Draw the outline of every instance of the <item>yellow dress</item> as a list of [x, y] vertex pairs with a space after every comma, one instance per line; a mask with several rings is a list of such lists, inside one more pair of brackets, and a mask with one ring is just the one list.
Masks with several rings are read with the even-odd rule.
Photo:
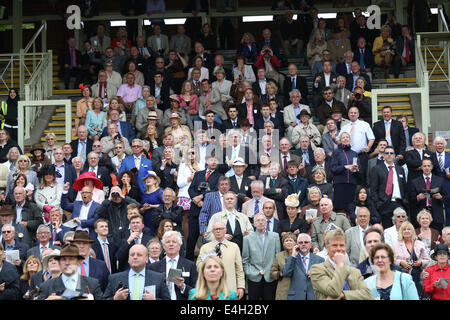
[[[386, 51], [382, 51], [377, 53], [374, 53], [383, 46], [383, 39], [381, 35], [374, 40], [373, 48], [373, 52], [374, 56], [375, 64], [380, 66], [384, 58]], [[391, 45], [393, 43], [393, 39], [389, 37], [387, 40]]]

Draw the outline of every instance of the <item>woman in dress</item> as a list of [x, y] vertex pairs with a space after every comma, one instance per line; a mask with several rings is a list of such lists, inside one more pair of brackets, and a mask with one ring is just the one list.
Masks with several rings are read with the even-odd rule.
[[103, 130], [103, 120], [106, 114], [103, 110], [103, 102], [102, 98], [98, 97], [94, 99], [93, 106], [93, 110], [88, 110], [86, 118], [86, 126], [88, 130], [90, 138], [93, 140], [99, 140], [102, 134]]
[[439, 244], [440, 239], [440, 235], [438, 231], [434, 228], [430, 228], [430, 224], [431, 224], [433, 220], [432, 216], [428, 210], [422, 209], [417, 216], [417, 221], [421, 227], [416, 228], [415, 231], [417, 235], [419, 240], [423, 242], [429, 255], [431, 250], [434, 250], [436, 244]]
[[75, 157], [73, 158], [72, 159], [72, 164], [75, 169], [77, 179], [81, 174], [82, 169], [83, 171], [83, 159], [80, 157]]
[[188, 300], [238, 300], [236, 292], [228, 289], [226, 282], [227, 277], [224, 264], [221, 258], [220, 258], [215, 255], [209, 255], [201, 263], [198, 269], [199, 271], [198, 278], [195, 287], [190, 291]]
[[308, 188], [308, 192], [307, 196], [308, 200], [308, 205], [307, 205], [303, 207], [300, 214], [299, 213], [299, 218], [304, 219], [305, 219], [308, 224], [308, 230], [309, 232], [311, 222], [314, 218], [310, 217], [306, 218], [306, 211], [309, 210], [316, 210], [316, 216], [319, 217], [321, 216], [319, 203], [322, 196], [321, 190], [317, 187], [315, 186], [311, 186], [313, 187]]
[[161, 164], [160, 168], [155, 168], [155, 171], [161, 180], [161, 186], [163, 189], [168, 187], [176, 191], [177, 188], [178, 165], [174, 161], [175, 152], [172, 146], [166, 146], [163, 152]]
[[269, 172], [271, 161], [267, 154], [261, 153], [259, 156], [259, 166], [255, 166], [254, 170], [252, 175], [256, 177], [256, 179], [259, 179], [260, 176], [263, 176], [271, 174]]
[[336, 211], [342, 212], [347, 210], [349, 204], [353, 201], [357, 183], [357, 179], [359, 175], [359, 160], [355, 164], [354, 159], [358, 159], [358, 155], [355, 151], [351, 150], [350, 144], [351, 140], [350, 134], [343, 132], [340, 137], [340, 144], [333, 154], [331, 160], [331, 170], [333, 174], [334, 198], [335, 200], [333, 204]]
[[81, 89], [82, 97], [77, 103], [76, 108], [77, 109], [76, 113], [75, 126], [73, 130], [71, 131], [73, 132], [72, 136], [76, 136], [79, 125], [85, 125], [87, 111], [92, 109], [93, 100], [92, 95], [92, 90], [89, 85], [86, 85], [80, 84], [79, 87]]
[[122, 191], [122, 194], [131, 198], [135, 200], [140, 203], [141, 201], [141, 193], [139, 188], [136, 183], [135, 174], [131, 171], [124, 171], [119, 175], [118, 180], [118, 184]]
[[385, 229], [384, 232], [385, 243], [386, 243], [392, 246], [398, 241], [398, 233], [400, 228], [403, 223], [404, 222], [408, 220], [406, 212], [403, 208], [399, 207], [393, 211], [393, 215], [392, 220], [393, 222], [393, 226]]
[[152, 218], [153, 210], [163, 203], [163, 198], [162, 200], [163, 193], [163, 189], [159, 187], [160, 183], [160, 179], [154, 171], [148, 171], [147, 176], [142, 179], [145, 184], [146, 189], [146, 193], [142, 194], [142, 207], [139, 212], [144, 216], [144, 225], [151, 230], [152, 234], [155, 235], [156, 231], [152, 224]]
[[274, 259], [270, 272], [271, 278], [278, 280], [277, 286], [275, 300], [287, 300], [288, 293], [290, 285], [291, 279], [290, 277], [284, 277], [281, 271], [283, 270], [287, 258], [292, 255], [292, 251], [297, 241], [297, 236], [290, 232], [286, 232], [282, 238], [282, 244], [284, 250], [277, 253]]
[[40, 210], [44, 212], [43, 216], [44, 218], [44, 222], [49, 222], [50, 210], [54, 207], [60, 207], [63, 188], [61, 184], [56, 181], [56, 174], [60, 178], [60, 173], [56, 171], [54, 165], [50, 165], [42, 168], [39, 175], [41, 182], [35, 193], [35, 199], [36, 203]]

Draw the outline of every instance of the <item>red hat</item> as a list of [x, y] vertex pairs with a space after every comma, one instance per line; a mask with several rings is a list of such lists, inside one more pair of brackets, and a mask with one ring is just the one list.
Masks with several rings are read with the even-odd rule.
[[102, 181], [97, 178], [94, 172], [84, 172], [77, 178], [73, 185], [73, 189], [80, 191], [85, 185], [85, 184], [84, 180], [89, 179], [90, 179], [94, 180], [94, 184], [95, 188], [100, 189], [104, 188], [103, 187], [103, 185]]

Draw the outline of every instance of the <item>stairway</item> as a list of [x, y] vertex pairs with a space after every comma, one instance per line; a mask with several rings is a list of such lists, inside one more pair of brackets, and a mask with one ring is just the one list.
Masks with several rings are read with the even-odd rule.
[[393, 118], [395, 118], [400, 115], [404, 115], [408, 117], [408, 122], [411, 127], [415, 127], [416, 125], [415, 120], [412, 109], [411, 102], [409, 94], [383, 94], [378, 96], [378, 120], [382, 120], [382, 110], [383, 106], [392, 106]]
[[[57, 107], [54, 114], [51, 119], [46, 130], [44, 130], [41, 140], [42, 143], [45, 143], [45, 137], [49, 132], [53, 132], [56, 136], [56, 145], [62, 145], [66, 142], [65, 139], [65, 107]], [[72, 101], [72, 128], [75, 125], [74, 120], [76, 117], [76, 101]], [[54, 91], [61, 91], [65, 92], [69, 90], [54, 90]], [[75, 91], [79, 94], [79, 89]]]

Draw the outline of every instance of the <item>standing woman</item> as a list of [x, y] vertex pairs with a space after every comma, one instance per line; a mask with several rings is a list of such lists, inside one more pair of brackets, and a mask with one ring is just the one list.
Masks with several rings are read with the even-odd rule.
[[80, 84], [79, 87], [80, 88], [82, 93], [82, 97], [77, 103], [77, 109], [76, 113], [75, 126], [73, 130], [72, 131], [76, 134], [73, 134], [73, 136], [77, 136], [76, 135], [79, 125], [85, 125], [86, 119], [87, 110], [92, 110], [93, 99], [92, 96], [92, 91], [89, 85], [86, 85]]
[[374, 246], [370, 252], [370, 261], [372, 261], [376, 270], [376, 274], [364, 280], [367, 286], [372, 291], [372, 298], [375, 300], [419, 300], [419, 299], [412, 277], [408, 274], [396, 270], [392, 271], [392, 266], [394, 263], [394, 253], [392, 249], [388, 244], [381, 243]]
[[236, 292], [228, 289], [226, 282], [227, 277], [224, 265], [222, 259], [215, 255], [209, 255], [201, 263], [198, 269], [199, 273], [195, 288], [190, 290], [188, 300], [238, 300]]
[[165, 188], [169, 187], [176, 191], [177, 187], [176, 181], [177, 183], [178, 169], [178, 164], [174, 163], [174, 157], [175, 153], [172, 146], [167, 146], [164, 150], [161, 164], [160, 168], [155, 168], [155, 171], [160, 178], [162, 182], [161, 184], [161, 188]]
[[179, 94], [184, 80], [186, 77], [184, 70], [188, 65], [186, 61], [179, 53], [172, 49], [169, 53], [169, 62], [164, 68], [171, 71], [173, 76], [173, 83], [172, 87], [175, 93]]
[[159, 187], [160, 183], [160, 179], [154, 171], [148, 171], [147, 175], [141, 180], [145, 183], [146, 191], [142, 196], [142, 208], [140, 208], [140, 212], [144, 217], [144, 225], [151, 230], [152, 235], [156, 235], [156, 231], [153, 226], [152, 222], [152, 218], [153, 210], [163, 203], [163, 189]]
[[56, 175], [60, 176], [60, 172], [56, 172], [54, 165], [50, 165], [44, 167], [40, 170], [39, 175], [41, 179], [41, 182], [35, 193], [35, 200], [37, 205], [41, 211], [43, 211], [44, 222], [48, 222], [50, 215], [50, 210], [54, 207], [59, 207], [61, 202], [61, 198], [63, 189], [62, 185], [56, 181]]
[[340, 143], [331, 158], [331, 168], [334, 178], [333, 182], [334, 188], [334, 202], [333, 204], [336, 211], [343, 212], [347, 210], [348, 206], [353, 200], [357, 184], [357, 179], [359, 175], [359, 164], [354, 164], [354, 158], [358, 159], [358, 155], [355, 151], [351, 150], [350, 144], [351, 140], [350, 134], [343, 132], [340, 137]]
[[180, 107], [184, 109], [189, 116], [188, 122], [191, 123], [188, 127], [193, 127], [192, 122], [193, 117], [198, 114], [199, 106], [199, 98], [194, 92], [193, 83], [188, 80], [183, 82], [181, 90], [181, 94], [177, 97], [180, 102]]
[[93, 110], [88, 110], [86, 118], [86, 126], [88, 130], [90, 138], [95, 141], [95, 140], [99, 140], [103, 130], [103, 122], [106, 113], [103, 110], [103, 102], [102, 98], [98, 97], [94, 99], [93, 106]]
[[287, 258], [292, 255], [292, 251], [297, 241], [297, 236], [290, 232], [286, 232], [282, 238], [282, 244], [284, 250], [277, 253], [274, 259], [271, 269], [270, 274], [272, 278], [278, 280], [275, 300], [287, 300], [288, 293], [290, 285], [291, 279], [290, 277], [283, 277], [282, 271], [284, 267]]
[[45, 138], [47, 143], [47, 145], [45, 148], [45, 155], [50, 159], [52, 164], [56, 163], [53, 155], [54, 150], [58, 147], [56, 144], [56, 136], [53, 132], [49, 132], [46, 136]]
[[8, 97], [6, 101], [2, 101], [0, 110], [1, 114], [4, 118], [2, 122], [1, 129], [5, 128], [9, 133], [12, 140], [17, 142], [18, 120], [18, 106], [19, 98], [18, 91], [14, 88], [10, 88]]
[[190, 148], [187, 153], [183, 154], [183, 162], [179, 166], [178, 172], [177, 183], [179, 189], [178, 194], [178, 200], [177, 205], [183, 208], [183, 213], [184, 219], [183, 228], [184, 238], [187, 239], [188, 233], [188, 222], [189, 212], [191, 205], [191, 199], [188, 193], [189, 187], [193, 179], [195, 173], [200, 170], [198, 163], [198, 155], [195, 148]]

